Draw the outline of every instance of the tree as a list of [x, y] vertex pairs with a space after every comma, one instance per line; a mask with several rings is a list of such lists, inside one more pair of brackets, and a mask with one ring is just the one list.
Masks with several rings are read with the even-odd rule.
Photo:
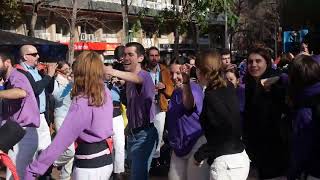
[[29, 36], [34, 37], [35, 37], [35, 28], [37, 21], [38, 16], [38, 12], [42, 5], [47, 5], [51, 3], [52, 2], [57, 1], [59, 0], [33, 0], [32, 11], [32, 17], [30, 23], [30, 27], [28, 33]]
[[22, 10], [22, 6], [21, 1], [17, 0], [1, 0], [0, 3], [0, 21], [5, 21], [11, 23], [15, 23], [20, 21], [21, 19]]
[[[232, 28], [237, 20], [237, 17], [233, 11], [234, 4], [234, 0], [183, 0], [179, 6], [179, 0], [175, 0], [174, 6], [170, 9], [167, 9], [161, 12], [155, 19], [160, 24], [166, 25], [169, 23], [174, 23], [176, 27], [174, 31], [175, 39], [175, 46], [174, 50], [175, 58], [179, 58], [178, 49], [179, 38], [179, 34], [186, 32], [187, 30], [191, 28], [193, 32], [192, 33], [194, 36], [198, 34], [198, 31], [202, 31], [207, 29], [209, 24], [209, 17], [213, 19], [220, 14], [224, 12], [228, 15], [228, 22]], [[197, 37], [195, 37], [194, 42], [197, 49]]]
[[71, 0], [73, 1], [72, 12], [71, 22], [70, 29], [70, 35], [69, 52], [68, 61], [71, 62], [75, 61], [74, 60], [74, 50], [75, 34], [76, 24], [78, 9], [78, 0]]
[[122, 38], [122, 43], [124, 46], [127, 42], [128, 44], [128, 34], [129, 36], [128, 29], [129, 27], [128, 22], [129, 24], [128, 19], [128, 0], [121, 0], [122, 16], [123, 29]]
[[277, 45], [276, 40], [277, 30], [280, 23], [279, 10], [279, 4], [277, 0], [257, 0], [253, 1], [247, 0], [237, 0], [238, 7], [235, 11], [240, 18], [234, 29], [231, 31], [233, 42], [233, 47], [239, 50], [245, 51], [250, 48], [257, 44], [265, 44], [265, 46], [272, 47], [276, 48]]
[[[69, 46], [68, 60], [70, 63], [73, 62], [74, 58], [74, 44], [76, 36], [76, 25], [81, 24], [86, 24], [94, 28], [102, 27], [109, 28], [105, 25], [109, 23], [109, 22], [103, 18], [99, 17], [104, 13], [99, 12], [95, 12], [94, 16], [87, 11], [84, 11], [79, 8], [78, 0], [69, 0], [70, 6], [66, 7], [61, 7], [49, 5], [50, 6], [42, 6], [43, 9], [52, 12], [65, 20], [69, 28], [70, 35]], [[71, 5], [72, 9], [69, 8]]]
[[[49, 4], [46, 4], [46, 6], [42, 6], [43, 9], [52, 12], [57, 15], [63, 18], [67, 23], [69, 27], [70, 36], [68, 50], [68, 56], [67, 58], [70, 64], [71, 63], [74, 61], [74, 50], [75, 34], [76, 26], [77, 22], [83, 22], [81, 21], [87, 19], [85, 18], [78, 18], [77, 16], [80, 10], [78, 7], [78, 0], [71, 0], [67, 3], [71, 3], [68, 5], [71, 5], [72, 9], [71, 9], [67, 7], [63, 7], [53, 6]], [[43, 5], [44, 5], [44, 1], [50, 1], [52, 2], [57, 0], [41, 0], [39, 1], [38, 2], [38, 9], [36, 10], [39, 10], [40, 6]]]

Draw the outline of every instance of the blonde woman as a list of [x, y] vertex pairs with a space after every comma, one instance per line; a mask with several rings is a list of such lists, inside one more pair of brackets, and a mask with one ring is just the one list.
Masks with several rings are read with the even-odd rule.
[[201, 55], [198, 62], [196, 60], [197, 73], [198, 79], [202, 85], [206, 87], [202, 111], [200, 117], [200, 122], [208, 143], [202, 145], [194, 155], [196, 165], [202, 165], [206, 159], [208, 164], [211, 166], [210, 171], [210, 180], [246, 180], [249, 172], [250, 161], [244, 149], [244, 145], [241, 140], [240, 109], [235, 87], [223, 77], [222, 63], [220, 54], [215, 52], [206, 52]]

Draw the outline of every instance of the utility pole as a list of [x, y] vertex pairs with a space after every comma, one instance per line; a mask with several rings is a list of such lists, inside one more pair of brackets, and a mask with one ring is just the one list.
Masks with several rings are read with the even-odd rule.
[[224, 0], [224, 8], [225, 18], [225, 22], [224, 26], [225, 24], [225, 29], [223, 30], [225, 30], [224, 34], [225, 38], [225, 48], [229, 49], [229, 43], [228, 28], [228, 21], [227, 8], [227, 4], [226, 0]]

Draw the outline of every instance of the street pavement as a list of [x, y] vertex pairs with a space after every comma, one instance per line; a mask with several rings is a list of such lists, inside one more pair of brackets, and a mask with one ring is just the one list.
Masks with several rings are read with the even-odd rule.
[[[154, 176], [150, 177], [150, 180], [168, 180], [168, 177], [166, 176]], [[5, 178], [5, 171], [6, 170], [2, 169], [0, 171], [0, 180], [4, 180]], [[58, 171], [55, 169], [54, 169], [52, 174], [54, 179], [57, 180], [58, 180]], [[256, 175], [252, 173], [251, 172], [250, 178], [249, 176], [247, 180], [258, 180], [258, 178], [256, 178]], [[128, 177], [125, 179], [129, 179]]]

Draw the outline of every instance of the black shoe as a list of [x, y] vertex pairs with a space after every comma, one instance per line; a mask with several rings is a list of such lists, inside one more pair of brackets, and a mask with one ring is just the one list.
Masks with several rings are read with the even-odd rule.
[[114, 173], [113, 176], [113, 180], [125, 180], [124, 173]]

